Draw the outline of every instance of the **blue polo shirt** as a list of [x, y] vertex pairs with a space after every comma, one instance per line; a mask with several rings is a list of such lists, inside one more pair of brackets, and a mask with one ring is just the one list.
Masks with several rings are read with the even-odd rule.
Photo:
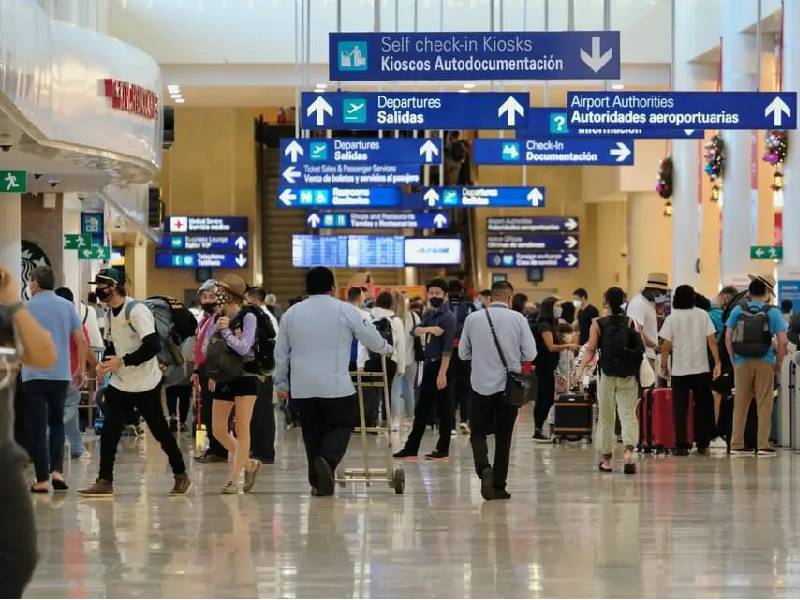
[[23, 367], [21, 375], [23, 382], [34, 380], [69, 381], [73, 378], [70, 367], [70, 339], [73, 332], [82, 330], [82, 324], [78, 316], [75, 306], [67, 300], [55, 295], [53, 291], [44, 291], [35, 295], [27, 304], [27, 308], [35, 319], [45, 330], [49, 332], [54, 343], [57, 356], [57, 361], [51, 369], [39, 370]]
[[[779, 333], [787, 332], [787, 326], [779, 309], [772, 307], [767, 314], [770, 332], [773, 336]], [[734, 355], [734, 364], [739, 365], [751, 360], [761, 360], [774, 365], [776, 361], [775, 349], [771, 345], [766, 354], [761, 358], [743, 357], [739, 355]], [[736, 326], [738, 319], [742, 312], [742, 308], [740, 304], [731, 311], [726, 325], [728, 329], [732, 329]], [[766, 304], [762, 302], [749, 301], [748, 304], [749, 308], [759, 309]]]

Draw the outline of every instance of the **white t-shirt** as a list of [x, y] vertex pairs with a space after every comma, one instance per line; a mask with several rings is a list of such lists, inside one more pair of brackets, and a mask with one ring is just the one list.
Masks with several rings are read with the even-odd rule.
[[[126, 307], [132, 300], [126, 298], [126, 303], [116, 315], [110, 312], [110, 337], [115, 349], [116, 355], [121, 357], [138, 349], [141, 345], [141, 340], [149, 335], [155, 333], [155, 324], [153, 315], [145, 304], [137, 304], [130, 310], [130, 322], [125, 319]], [[161, 381], [163, 375], [158, 363], [157, 356], [137, 366], [124, 366], [112, 374], [110, 385], [119, 390], [126, 392], [140, 392], [152, 390], [158, 386]]]
[[79, 317], [86, 328], [89, 339], [89, 345], [91, 349], [103, 349], [104, 347], [103, 339], [100, 330], [96, 311], [92, 308], [88, 307], [82, 302], [81, 302], [78, 309]]
[[715, 328], [708, 313], [698, 307], [688, 309], [676, 309], [666, 318], [659, 335], [672, 343], [672, 376], [685, 376], [710, 372], [707, 350], [707, 337], [715, 334]]
[[[640, 293], [635, 296], [629, 303], [627, 307], [627, 316], [634, 320], [639, 326], [643, 334], [651, 341], [657, 344], [658, 330], [657, 314], [654, 304], [650, 302]], [[654, 359], [656, 355], [654, 348], [646, 347], [645, 354], [647, 358]]]

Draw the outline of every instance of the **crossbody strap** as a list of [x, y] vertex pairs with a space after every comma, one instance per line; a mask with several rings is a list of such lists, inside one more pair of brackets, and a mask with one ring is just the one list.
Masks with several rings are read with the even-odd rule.
[[508, 374], [508, 366], [498, 339], [491, 317], [489, 313], [489, 307], [485, 311], [495, 346], [503, 367]]

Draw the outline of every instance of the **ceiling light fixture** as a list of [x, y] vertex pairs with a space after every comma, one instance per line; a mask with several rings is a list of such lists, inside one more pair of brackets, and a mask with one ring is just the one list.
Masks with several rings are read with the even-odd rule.
[[329, 84], [323, 83], [317, 83], [316, 86], [316, 88], [324, 90], [325, 89], [327, 89], [328, 85]]
[[171, 94], [180, 94], [180, 86], [176, 84], [171, 84], [167, 86], [168, 92]]
[[176, 98], [174, 99], [175, 103], [176, 103], [180, 104], [185, 103], [185, 99], [181, 97], [180, 98]]
[[474, 83], [464, 83], [463, 86], [466, 89], [474, 89], [476, 86], [476, 84]]
[[625, 87], [623, 83], [615, 83], [611, 85], [611, 89], [614, 90], [621, 90]]

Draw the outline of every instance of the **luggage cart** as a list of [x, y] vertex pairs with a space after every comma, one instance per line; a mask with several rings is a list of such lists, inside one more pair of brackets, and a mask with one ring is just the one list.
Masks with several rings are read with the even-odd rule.
[[[360, 372], [352, 373], [356, 384], [361, 426], [355, 428], [360, 437], [363, 457], [363, 468], [343, 468], [337, 469], [335, 481], [341, 487], [345, 487], [349, 483], [364, 482], [367, 487], [371, 487], [372, 483], [385, 482], [399, 495], [403, 494], [405, 489], [405, 473], [403, 469], [394, 469], [393, 452], [391, 432], [392, 422], [390, 394], [386, 365], [386, 357], [382, 355], [382, 372]], [[387, 421], [387, 427], [367, 427], [364, 394], [364, 388], [383, 388], [383, 399]], [[367, 433], [387, 434], [388, 438], [386, 462], [384, 468], [370, 467], [370, 460]], [[377, 463], [380, 459], [375, 458]]]

